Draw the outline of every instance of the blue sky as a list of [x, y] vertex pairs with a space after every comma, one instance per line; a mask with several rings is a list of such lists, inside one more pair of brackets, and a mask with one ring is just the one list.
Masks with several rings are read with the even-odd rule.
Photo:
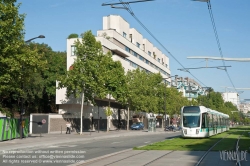
[[[187, 68], [206, 67], [206, 62], [202, 59], [187, 59], [188, 56], [215, 56], [220, 57], [220, 53], [216, 41], [207, 5], [205, 2], [196, 2], [189, 0], [156, 0], [151, 2], [135, 3], [130, 5], [135, 15], [154, 35], [183, 66]], [[112, 3], [119, 2], [119, 0], [20, 0], [16, 1], [21, 4], [19, 12], [26, 15], [25, 24], [25, 38], [26, 40], [37, 36], [41, 34], [47, 37], [44, 39], [36, 39], [36, 42], [48, 44], [55, 51], [66, 51], [66, 39], [70, 33], [75, 33], [80, 34], [90, 29], [95, 36], [97, 31], [102, 29], [102, 17], [113, 14], [122, 16], [125, 20], [129, 22], [130, 26], [138, 30], [144, 37], [148, 39], [165, 54], [170, 58], [170, 64], [171, 74], [180, 76], [193, 78], [189, 73], [180, 71], [182, 67], [152, 38], [126, 10], [118, 9], [113, 9], [108, 6], [102, 6], [102, 3]], [[225, 57], [236, 58], [250, 58], [250, 53], [249, 49], [250, 43], [250, 0], [211, 0], [212, 10], [224, 58]], [[203, 83], [202, 86], [212, 87], [216, 91], [223, 92], [226, 90], [221, 86], [233, 87], [225, 71], [216, 69], [189, 70], [197, 79]], [[250, 62], [241, 62], [225, 61], [225, 66], [233, 66], [228, 69], [228, 73], [233, 83], [236, 88], [250, 88]], [[217, 66], [222, 66], [224, 62], [216, 60], [208, 60], [208, 67]], [[239, 95], [241, 99], [250, 99], [250, 90], [242, 90], [245, 91]]]

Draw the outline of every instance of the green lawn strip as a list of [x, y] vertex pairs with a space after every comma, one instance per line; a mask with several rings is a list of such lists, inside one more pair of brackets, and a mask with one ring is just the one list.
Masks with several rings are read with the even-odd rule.
[[[230, 132], [232, 132], [232, 134], [236, 135], [235, 142], [234, 141], [234, 146], [233, 150], [235, 150], [236, 142], [239, 136], [241, 135], [239, 142], [239, 149], [237, 150], [242, 151], [243, 151], [247, 150], [249, 154], [250, 152], [250, 137], [249, 133], [250, 131], [250, 127], [248, 126], [240, 126], [242, 127], [232, 128], [231, 127]], [[222, 149], [225, 150], [230, 150], [232, 149], [226, 148]], [[227, 148], [229, 144], [230, 143], [227, 143]]]
[[167, 139], [167, 140], [155, 143], [142, 147], [135, 147], [134, 150], [171, 150], [190, 151], [190, 150], [197, 151], [203, 151], [207, 150], [219, 140], [227, 135], [227, 133], [223, 133], [211, 137], [209, 138], [180, 138], [182, 137], [171, 139]]
[[250, 130], [250, 128], [248, 131], [247, 129], [241, 137], [239, 141], [239, 149], [240, 151], [244, 151], [247, 150], [249, 154], [250, 152], [250, 132], [249, 134]]
[[225, 138], [216, 145], [212, 150], [213, 151], [219, 151], [228, 150], [226, 151], [231, 150], [235, 150], [236, 143], [238, 138], [242, 132], [238, 132], [239, 131], [235, 132], [228, 132], [231, 134]]

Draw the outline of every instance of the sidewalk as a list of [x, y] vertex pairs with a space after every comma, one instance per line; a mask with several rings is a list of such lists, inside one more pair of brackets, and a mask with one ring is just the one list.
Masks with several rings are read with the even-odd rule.
[[48, 146], [58, 144], [73, 142], [92, 140], [105, 139], [114, 137], [131, 136], [136, 134], [137, 135], [159, 134], [161, 134], [168, 133], [162, 130], [164, 129], [157, 129], [156, 132], [149, 132], [146, 130], [140, 131], [128, 130], [130, 131], [124, 130], [118, 130], [106, 132], [107, 131], [97, 131], [87, 132], [83, 132], [82, 135], [79, 134], [75, 132], [70, 133], [72, 134], [67, 134], [59, 132], [58, 133], [42, 134], [32, 134], [27, 138], [20, 139], [16, 139], [0, 142], [0, 153], [1, 155], [1, 151], [7, 150], [20, 149], [27, 148], [31, 149], [32, 148], [44, 146]]

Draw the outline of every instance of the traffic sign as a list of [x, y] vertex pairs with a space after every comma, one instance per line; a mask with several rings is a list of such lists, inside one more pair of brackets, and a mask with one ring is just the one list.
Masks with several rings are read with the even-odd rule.
[[42, 123], [45, 124], [46, 122], [45, 118], [44, 120], [43, 118]]

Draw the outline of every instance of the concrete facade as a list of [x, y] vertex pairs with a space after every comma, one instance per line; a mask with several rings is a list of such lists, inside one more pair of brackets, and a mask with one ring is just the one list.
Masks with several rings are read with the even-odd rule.
[[239, 94], [235, 92], [225, 92], [221, 93], [221, 94], [224, 101], [225, 102], [232, 102], [234, 106], [235, 105], [238, 109], [239, 110], [240, 109], [240, 105], [239, 100], [240, 102], [239, 95]]

